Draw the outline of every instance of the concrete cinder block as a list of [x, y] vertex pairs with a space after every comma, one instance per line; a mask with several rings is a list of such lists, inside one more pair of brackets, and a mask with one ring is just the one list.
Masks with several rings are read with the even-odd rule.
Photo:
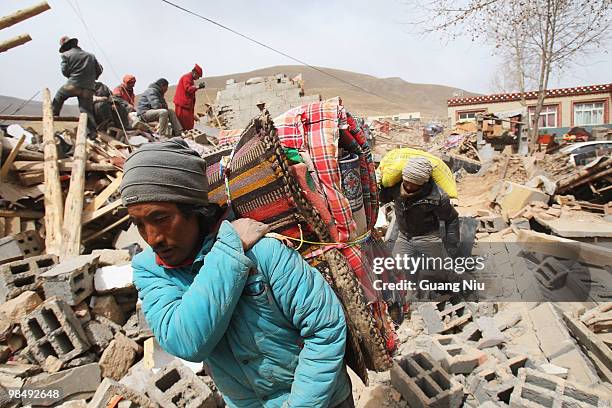
[[66, 260], [45, 272], [41, 276], [44, 291], [47, 298], [57, 296], [69, 304], [74, 306], [78, 304], [93, 293], [93, 278], [97, 265], [98, 255], [81, 255]]
[[556, 376], [546, 374], [527, 368], [522, 368], [519, 371], [516, 385], [510, 397], [510, 407], [517, 407], [538, 408], [543, 407], [595, 407], [599, 408], [608, 407], [612, 404], [612, 398], [608, 395], [604, 395], [590, 389], [583, 385], [567, 381]]
[[0, 240], [0, 265], [14, 261], [23, 259], [41, 254], [45, 248], [43, 241], [37, 231], [29, 230], [20, 233], [5, 237]]
[[[93, 395], [101, 382], [100, 369], [97, 363], [93, 363], [51, 374], [44, 374], [28, 379], [25, 385], [28, 388], [39, 388], [47, 390], [61, 390], [57, 398], [50, 398], [46, 406], [52, 406], [68, 399], [88, 399]], [[23, 405], [31, 404], [34, 406], [40, 406], [40, 401], [26, 398], [22, 398]]]
[[121, 397], [122, 401], [129, 401], [135, 406], [141, 408], [157, 408], [160, 406], [151, 400], [144, 394], [134, 389], [128, 387], [113, 380], [108, 378], [104, 378], [86, 408], [107, 408], [112, 400], [117, 396]]
[[548, 289], [553, 290], [559, 289], [565, 286], [569, 273], [569, 269], [554, 257], [547, 257], [539, 263], [535, 271], [536, 278], [542, 285]]
[[47, 300], [24, 318], [20, 324], [27, 341], [29, 352], [38, 364], [43, 364], [48, 357], [52, 356], [66, 362], [90, 349], [90, 345], [78, 319], [70, 307], [64, 302], [56, 298], [52, 298]]
[[427, 353], [416, 353], [405, 357], [394, 363], [390, 373], [392, 386], [398, 390], [405, 400], [409, 402], [411, 407], [423, 408], [427, 407], [444, 408], [456, 408], [461, 406], [463, 395], [463, 387], [458, 383]]
[[165, 408], [178, 408], [187, 406], [196, 408], [216, 408], [216, 403], [213, 394], [209, 387], [197, 376], [188, 368], [178, 361], [173, 361], [152, 377], [146, 392], [147, 396]]
[[481, 363], [485, 361], [486, 355], [475, 348], [469, 346], [458, 338], [458, 336], [450, 335], [437, 335], [432, 337], [432, 341], [430, 351], [432, 357], [436, 360], [449, 372], [455, 374], [469, 374]]
[[96, 320], [91, 320], [83, 325], [83, 328], [88, 340], [99, 352], [107, 348], [110, 343], [114, 337], [114, 333], [110, 326], [104, 324]]
[[0, 303], [14, 298], [26, 291], [37, 291], [41, 284], [40, 275], [46, 271], [58, 262], [58, 257], [54, 255], [41, 255], [27, 258], [23, 260], [14, 261], [0, 266]]

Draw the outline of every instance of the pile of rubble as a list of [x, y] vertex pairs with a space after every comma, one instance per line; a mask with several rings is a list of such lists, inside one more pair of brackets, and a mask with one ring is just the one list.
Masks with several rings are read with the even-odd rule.
[[[45, 246], [34, 231], [28, 231], [0, 240], [0, 281], [2, 297], [0, 307], [0, 407], [32, 406], [97, 407], [117, 406], [160, 407], [182, 407], [186, 406], [215, 407], [219, 398], [209, 377], [201, 375], [202, 364], [184, 362], [163, 352], [153, 339], [137, 300], [137, 293], [133, 285], [129, 250], [98, 250], [89, 255], [74, 256], [60, 263], [56, 255], [41, 255]], [[44, 396], [24, 394], [20, 399], [9, 392], [19, 390], [42, 389], [49, 391]]]

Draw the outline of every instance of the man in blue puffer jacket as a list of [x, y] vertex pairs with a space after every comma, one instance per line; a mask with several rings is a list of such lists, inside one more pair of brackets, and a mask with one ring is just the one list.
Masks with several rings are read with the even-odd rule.
[[159, 344], [169, 353], [189, 361], [204, 362], [229, 407], [354, 407], [350, 382], [343, 362], [347, 329], [341, 304], [331, 288], [317, 271], [306, 263], [297, 252], [270, 238], [261, 238], [269, 230], [264, 224], [248, 219], [220, 222], [219, 207], [208, 203], [205, 162], [180, 139], [176, 138], [166, 142], [146, 144], [126, 160], [120, 192], [131, 218], [150, 247], [133, 259], [134, 281], [142, 301], [144, 314]]

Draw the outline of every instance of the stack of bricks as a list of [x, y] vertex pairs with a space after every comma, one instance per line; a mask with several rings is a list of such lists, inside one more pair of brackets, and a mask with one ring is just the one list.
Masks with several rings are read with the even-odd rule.
[[200, 377], [196, 376], [190, 369], [178, 361], [174, 361], [167, 365], [150, 379], [146, 392], [147, 396], [165, 408], [179, 408], [188, 406], [194, 408], [216, 408], [216, 403], [213, 393]]
[[456, 408], [462, 405], [463, 397], [463, 387], [448, 375], [446, 370], [427, 353], [416, 353], [404, 357], [393, 365], [390, 373], [392, 385], [398, 390], [404, 399], [409, 402], [412, 408], [424, 408], [428, 407], [439, 408]]
[[93, 293], [94, 285], [94, 276], [97, 266], [99, 256], [95, 255], [81, 255], [63, 261], [58, 265], [42, 274], [43, 287], [46, 299], [56, 296], [62, 299], [71, 306], [77, 305]]
[[41, 282], [40, 277], [42, 273], [55, 265], [58, 261], [58, 257], [54, 255], [40, 255], [31, 257], [21, 260], [13, 261], [0, 266], [0, 303], [14, 298], [26, 291], [37, 291], [40, 287]]
[[22, 330], [26, 338], [29, 353], [39, 364], [44, 365], [47, 358], [53, 357], [63, 362], [67, 362], [87, 351], [90, 345], [78, 319], [70, 307], [61, 300], [52, 298], [47, 300], [23, 319], [21, 324]]

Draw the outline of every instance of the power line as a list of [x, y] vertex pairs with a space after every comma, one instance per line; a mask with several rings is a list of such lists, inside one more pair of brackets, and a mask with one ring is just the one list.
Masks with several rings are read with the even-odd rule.
[[204, 20], [230, 32], [245, 39], [294, 61], [298, 63], [335, 79], [369, 94], [390, 102], [396, 105], [401, 106], [400, 104], [383, 96], [366, 89], [360, 86], [331, 73], [327, 72], [304, 61], [294, 57], [284, 52], [274, 48], [253, 38], [239, 32], [227, 26], [209, 18], [167, 0], [160, 0], [163, 2], [182, 11]]

